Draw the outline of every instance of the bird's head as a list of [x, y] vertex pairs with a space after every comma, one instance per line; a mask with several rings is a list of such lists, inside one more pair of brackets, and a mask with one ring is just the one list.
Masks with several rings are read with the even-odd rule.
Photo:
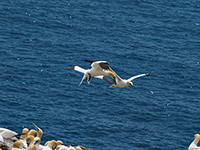
[[195, 134], [194, 136], [195, 140], [196, 138], [200, 138], [200, 135], [199, 134]]
[[131, 81], [127, 81], [127, 86], [134, 86], [132, 82]]

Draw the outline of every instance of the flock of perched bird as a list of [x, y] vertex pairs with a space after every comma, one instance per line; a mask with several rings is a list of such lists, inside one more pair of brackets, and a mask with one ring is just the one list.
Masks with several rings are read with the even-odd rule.
[[[87, 79], [88, 84], [90, 84], [91, 77], [94, 77], [102, 79], [114, 85], [109, 86], [111, 87], [118, 87], [122, 88], [126, 86], [134, 86], [132, 82], [131, 81], [139, 77], [145, 76], [149, 76], [149, 74], [142, 74], [134, 76], [128, 79], [123, 79], [118, 76], [109, 66], [109, 63], [106, 61], [97, 61], [85, 60], [86, 62], [90, 62], [92, 68], [86, 70], [78, 66], [71, 67], [65, 68], [63, 69], [68, 70], [74, 70], [78, 71], [82, 73], [84, 73], [84, 75], [79, 85], [80, 86], [84, 80], [84, 79], [88, 78]], [[112, 81], [108, 80], [105, 76], [110, 76], [112, 79]]]
[[33, 123], [35, 129], [33, 129], [29, 130], [28, 128], [24, 128], [22, 132], [23, 133], [17, 133], [8, 129], [4, 128], [0, 128], [0, 149], [5, 150], [93, 150], [80, 145], [76, 146], [71, 146], [71, 143], [68, 143], [68, 145], [66, 147], [61, 140], [56, 141], [54, 140], [48, 141], [43, 145], [40, 144], [43, 133], [43, 131]]

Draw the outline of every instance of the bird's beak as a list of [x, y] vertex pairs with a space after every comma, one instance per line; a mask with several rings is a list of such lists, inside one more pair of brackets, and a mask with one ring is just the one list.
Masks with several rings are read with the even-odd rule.
[[64, 68], [64, 70], [74, 70], [75, 67], [66, 67], [68, 68]]
[[38, 127], [33, 123], [32, 123], [35, 128], [38, 133], [40, 129], [39, 127]]

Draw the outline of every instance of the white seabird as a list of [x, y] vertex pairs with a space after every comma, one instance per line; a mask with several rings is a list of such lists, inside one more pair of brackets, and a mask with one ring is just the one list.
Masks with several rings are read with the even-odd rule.
[[43, 131], [37, 126], [33, 123], [32, 123], [35, 128], [35, 129], [37, 133], [37, 135], [34, 139], [34, 144], [36, 145], [36, 149], [39, 150], [41, 150], [45, 147], [39, 143], [41, 143], [41, 139], [43, 134]]
[[[103, 76], [109, 76], [113, 78], [113, 79], [115, 78], [115, 74], [111, 69], [109, 66], [109, 63], [106, 61], [96, 61], [84, 60], [87, 62], [93, 63], [91, 65], [92, 68], [86, 70], [78, 66], [71, 67], [67, 68], [63, 68], [66, 70], [74, 70], [84, 73], [84, 75], [79, 85], [80, 86], [85, 78], [87, 78], [87, 81], [89, 85], [90, 83], [91, 77], [95, 77], [106, 80], [107, 79]], [[109, 80], [108, 81], [109, 83]]]
[[3, 136], [3, 139], [4, 143], [5, 143], [11, 147], [12, 147], [12, 146], [15, 140], [16, 142], [18, 140], [17, 136], [25, 134], [23, 133], [17, 133], [14, 131], [12, 131], [8, 129], [4, 128], [0, 128], [0, 134], [2, 138]]
[[76, 150], [75, 147], [71, 146], [71, 143], [70, 143], [66, 146], [62, 144], [58, 144], [58, 143], [57, 141], [57, 145], [56, 149], [59, 150]]
[[42, 150], [52, 150], [56, 149], [57, 145], [57, 142], [55, 140], [51, 140], [53, 141], [49, 141], [46, 145], [45, 143], [46, 147], [45, 145]]
[[34, 140], [34, 145], [36, 146], [36, 150], [41, 150], [46, 146], [44, 146], [39, 143], [41, 143], [41, 139], [39, 137], [35, 137]]
[[26, 150], [27, 149], [24, 145], [22, 141], [15, 141], [13, 145], [12, 150]]
[[27, 147], [28, 147], [30, 146], [28, 145], [35, 144], [34, 141], [35, 143], [34, 138], [36, 138], [32, 135], [29, 135], [26, 139]]
[[36, 130], [32, 129], [28, 132], [27, 136], [31, 135], [35, 137], [37, 134]]
[[25, 147], [28, 148], [26, 141], [26, 139], [28, 135], [29, 129], [27, 128], [23, 128], [22, 132], [23, 134], [22, 136], [21, 134], [20, 141], [22, 141]]
[[37, 133], [37, 138], [38, 136], [41, 140], [43, 133], [43, 131], [37, 126], [33, 123], [32, 123], [35, 128], [35, 129]]
[[109, 87], [118, 87], [122, 88], [126, 86], [134, 86], [132, 82], [131, 81], [137, 78], [144, 76], [149, 76], [148, 72], [147, 74], [142, 74], [134, 76], [126, 80], [127, 79], [121, 79], [115, 72], [115, 79], [113, 80], [114, 84]]
[[5, 139], [16, 140], [14, 141], [18, 140], [17, 137], [19, 135], [21, 135], [21, 133], [17, 133], [14, 131], [12, 131], [8, 129], [4, 128], [0, 128], [0, 135]]
[[199, 134], [195, 134], [194, 137], [194, 141], [189, 145], [188, 150], [200, 150], [200, 146], [199, 148], [197, 145], [200, 139], [200, 135]]

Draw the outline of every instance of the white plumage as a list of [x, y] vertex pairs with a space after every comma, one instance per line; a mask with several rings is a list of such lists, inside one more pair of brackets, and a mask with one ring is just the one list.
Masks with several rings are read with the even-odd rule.
[[[149, 74], [142, 74], [134, 76], [126, 80], [127, 79], [124, 79], [120, 78], [115, 72], [115, 77], [114, 84], [109, 87], [118, 87], [122, 88], [126, 86], [134, 86], [132, 82], [131, 81], [137, 78], [144, 76], [149, 76]], [[113, 69], [112, 72], [114, 72]]]
[[78, 66], [71, 67], [67, 68], [63, 68], [66, 70], [74, 70], [84, 73], [84, 75], [79, 85], [80, 86], [82, 84], [83, 80], [87, 78], [88, 85], [90, 83], [91, 77], [96, 77], [101, 79], [106, 78], [103, 76], [109, 76], [113, 78], [115, 78], [115, 75], [110, 68], [108, 62], [106, 61], [96, 61], [98, 62], [86, 60], [84, 61], [92, 63], [91, 66], [92, 68], [91, 69], [87, 69], [87, 70], [82, 68]]

